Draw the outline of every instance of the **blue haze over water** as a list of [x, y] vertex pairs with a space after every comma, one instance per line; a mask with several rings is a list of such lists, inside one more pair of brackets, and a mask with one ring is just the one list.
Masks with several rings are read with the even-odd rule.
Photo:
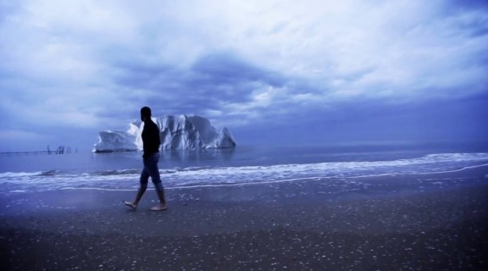
[[[457, 144], [438, 143], [434, 144], [404, 144], [320, 146], [239, 146], [235, 149], [190, 151], [166, 151], [161, 153], [159, 166], [164, 186], [169, 189], [204, 186], [244, 185], [312, 179], [324, 182], [333, 179], [342, 179], [346, 181], [357, 177], [431, 173], [457, 171], [467, 168], [488, 165], [488, 144], [472, 143]], [[13, 154], [0, 154], [0, 193], [22, 193], [32, 191], [43, 191], [67, 189], [95, 189], [99, 190], [132, 191], [138, 186], [138, 180], [142, 165], [141, 152], [106, 153], [98, 154], [86, 152], [57, 155], [39, 154], [35, 155]]]

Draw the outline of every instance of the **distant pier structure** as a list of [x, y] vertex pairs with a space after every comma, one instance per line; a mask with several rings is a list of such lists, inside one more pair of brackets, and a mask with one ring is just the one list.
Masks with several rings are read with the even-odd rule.
[[[32, 151], [4, 152], [0, 152], [1, 155], [41, 155], [45, 154], [52, 155], [69, 154], [72, 153], [71, 147], [61, 145], [55, 150], [54, 151], [50, 149], [50, 146], [47, 146], [47, 150], [45, 151]], [[77, 148], [76, 151], [77, 153]]]
[[68, 154], [71, 153], [71, 147], [59, 146], [56, 151], [51, 151], [49, 146], [48, 145], [47, 150], [48, 154], [66, 154], [64, 153]]

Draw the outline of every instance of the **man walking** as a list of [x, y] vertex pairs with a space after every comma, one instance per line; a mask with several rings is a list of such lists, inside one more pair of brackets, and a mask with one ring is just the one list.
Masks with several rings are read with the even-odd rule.
[[160, 176], [158, 166], [159, 158], [160, 134], [158, 126], [151, 120], [151, 109], [146, 106], [141, 108], [140, 115], [141, 115], [141, 119], [144, 123], [142, 134], [143, 148], [143, 164], [144, 166], [140, 176], [140, 185], [135, 200], [132, 202], [126, 201], [122, 202], [127, 206], [133, 209], [136, 209], [147, 188], [149, 176], [151, 178], [156, 190], [160, 204], [151, 208], [150, 210], [157, 211], [167, 210], [166, 200], [164, 194], [164, 190]]

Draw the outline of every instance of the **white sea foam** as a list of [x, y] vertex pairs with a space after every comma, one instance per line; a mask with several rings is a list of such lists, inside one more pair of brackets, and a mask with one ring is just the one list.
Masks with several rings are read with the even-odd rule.
[[[264, 166], [218, 167], [197, 167], [166, 169], [160, 169], [164, 185], [169, 189], [176, 188], [210, 186], [245, 185], [295, 181], [306, 179], [314, 179], [326, 182], [331, 179], [349, 179], [370, 176], [387, 176], [407, 174], [426, 174], [457, 171], [470, 168], [488, 165], [488, 153], [449, 153], [445, 154], [433, 154], [418, 158], [393, 160], [389, 161], [357, 162], [335, 162], [300, 164], [291, 164]], [[111, 170], [99, 172], [74, 174], [65, 174], [61, 172], [24, 172], [16, 173], [10, 172], [0, 173], [1, 192], [24, 191], [38, 191], [68, 189], [95, 189], [121, 191], [137, 189], [140, 169], [127, 169], [125, 170]]]
[[39, 175], [43, 173], [42, 171], [37, 171], [35, 172], [8, 172], [0, 173], [0, 178], [21, 178], [34, 176]]

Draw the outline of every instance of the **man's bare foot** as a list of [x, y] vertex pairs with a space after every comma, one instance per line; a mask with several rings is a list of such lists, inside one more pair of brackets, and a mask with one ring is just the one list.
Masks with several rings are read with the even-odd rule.
[[129, 207], [134, 210], [137, 209], [137, 205], [132, 202], [127, 201], [123, 201], [123, 204]]
[[160, 211], [165, 210], [167, 209], [167, 205], [165, 204], [160, 203], [159, 205], [158, 203], [158, 205], [151, 208], [150, 209], [150, 210], [155, 211]]

